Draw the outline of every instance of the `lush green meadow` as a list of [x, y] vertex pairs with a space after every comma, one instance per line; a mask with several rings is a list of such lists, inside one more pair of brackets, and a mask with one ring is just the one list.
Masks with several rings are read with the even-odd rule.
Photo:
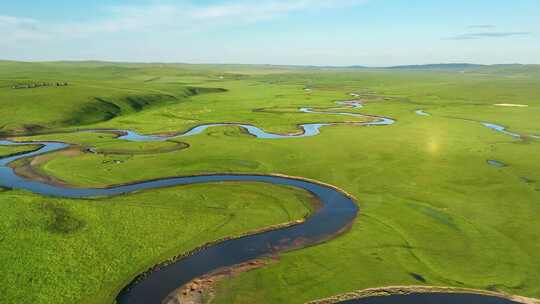
[[262, 184], [231, 184], [198, 185], [143, 192], [127, 196], [96, 200], [76, 200], [45, 198], [20, 191], [10, 191], [0, 192], [3, 211], [1, 218], [2, 241], [0, 245], [3, 271], [0, 292], [2, 303], [112, 303], [118, 291], [130, 282], [135, 276], [156, 264], [217, 239], [238, 235], [263, 227], [303, 218], [310, 211], [310, 198], [308, 194], [297, 190]]
[[39, 148], [39, 146], [28, 146], [24, 145], [26, 146], [0, 146], [0, 157], [6, 157], [20, 153], [22, 153], [33, 150]]
[[[309, 178], [332, 184], [356, 196], [362, 212], [349, 232], [325, 244], [283, 254], [278, 262], [218, 283], [214, 303], [300, 303], [368, 287], [414, 284], [466, 287], [494, 290], [540, 298], [540, 221], [540, 141], [529, 136], [540, 133], [540, 67], [515, 66], [482, 68], [466, 70], [412, 70], [321, 69], [282, 67], [162, 65], [84, 63], [47, 63], [31, 64], [0, 62], [0, 123], [2, 134], [17, 135], [20, 140], [60, 140], [78, 145], [81, 153], [55, 153], [35, 169], [77, 186], [101, 186], [169, 176], [230, 172], [278, 173]], [[119, 289], [135, 275], [154, 264], [215, 239], [301, 218], [309, 211], [309, 195], [293, 189], [250, 183], [246, 184], [210, 184], [150, 191], [108, 199], [76, 200], [46, 198], [19, 191], [0, 191], [0, 203], [3, 207], [0, 224], [0, 263], [4, 283], [0, 288], [0, 303], [110, 303]], [[365, 108], [340, 110], [392, 117], [398, 122], [391, 126], [367, 127], [344, 125], [326, 127], [318, 137], [275, 140], [256, 139], [234, 126], [207, 129], [203, 134], [156, 143], [131, 143], [117, 140], [112, 133], [62, 133], [27, 136], [28, 132], [41, 133], [98, 128], [132, 129], [144, 133], [182, 132], [200, 123], [225, 122], [249, 123], [273, 132], [298, 132], [298, 123], [358, 121], [362, 119], [345, 116], [299, 113], [297, 107], [336, 108], [335, 101], [350, 99], [352, 91], [365, 101]], [[12, 90], [11, 85], [28, 81], [68, 81], [68, 86]], [[481, 120], [503, 125], [525, 137], [519, 140], [480, 125]], [[487, 160], [498, 160], [508, 165], [502, 168], [488, 165]], [[16, 152], [14, 148], [0, 148], [0, 156]], [[418, 116], [415, 111], [422, 108], [433, 116]], [[507, 103], [529, 105], [525, 107], [495, 106]], [[82, 152], [91, 147], [98, 153]]]

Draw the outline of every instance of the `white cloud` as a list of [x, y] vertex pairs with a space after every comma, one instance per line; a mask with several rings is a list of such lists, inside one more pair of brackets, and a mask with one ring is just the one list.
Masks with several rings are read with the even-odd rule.
[[270, 1], [268, 0], [255, 2], [251, 1], [231, 2], [219, 5], [215, 5], [203, 7], [194, 7], [189, 16], [195, 19], [239, 18], [247, 20], [267, 19], [279, 15], [300, 11], [336, 8], [361, 4], [367, 2], [360, 0], [333, 0], [335, 1], [321, 0], [277, 1], [276, 0]]
[[46, 34], [39, 29], [39, 21], [29, 18], [24, 18], [0, 15], [0, 35], [3, 43], [12, 43], [17, 41], [21, 41], [43, 40], [47, 38]]
[[257, 1], [235, 0], [218, 4], [200, 5], [193, 1], [184, 1], [178, 4], [160, 4], [133, 6], [114, 6], [103, 8], [107, 15], [91, 22], [77, 23], [65, 23], [43, 24], [36, 20], [31, 19], [6, 16], [0, 16], [0, 33], [10, 35], [10, 41], [25, 41], [33, 39], [45, 39], [83, 37], [94, 35], [131, 32], [154, 31], [177, 31], [188, 32], [202, 30], [208, 27], [219, 25], [257, 22], [296, 12], [338, 8], [363, 4], [368, 0], [299, 0], [295, 1], [279, 0], [265, 0]]

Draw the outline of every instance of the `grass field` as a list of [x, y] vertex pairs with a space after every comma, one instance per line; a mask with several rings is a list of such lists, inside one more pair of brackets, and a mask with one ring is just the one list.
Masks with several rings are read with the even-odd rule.
[[6, 157], [12, 155], [29, 151], [39, 148], [37, 145], [35, 146], [9, 146], [11, 147], [5, 146], [0, 146], [0, 158]]
[[44, 198], [18, 191], [0, 192], [3, 209], [0, 227], [2, 234], [1, 251], [3, 273], [0, 294], [3, 303], [112, 303], [118, 291], [139, 273], [180, 253], [189, 251], [213, 240], [238, 235], [263, 227], [300, 219], [310, 211], [310, 195], [300, 191], [261, 184], [217, 184], [213, 185], [179, 187], [99, 200], [75, 200]]
[[[466, 287], [499, 291], [540, 298], [540, 224], [536, 217], [540, 210], [540, 141], [528, 136], [540, 133], [540, 67], [531, 66], [490, 67], [462, 71], [330, 69], [242, 66], [211, 66], [78, 63], [26, 63], [0, 63], [0, 108], [2, 133], [18, 135], [21, 140], [62, 140], [102, 153], [55, 154], [36, 169], [78, 186], [102, 186], [160, 177], [220, 172], [279, 173], [313, 179], [332, 184], [356, 196], [362, 211], [351, 231], [327, 243], [281, 255], [279, 262], [218, 283], [213, 303], [300, 303], [368, 287], [414, 284]], [[110, 303], [120, 288], [139, 272], [156, 263], [210, 241], [302, 217], [309, 211], [307, 194], [290, 189], [256, 184], [219, 184], [166, 189], [113, 198], [84, 201], [45, 198], [18, 191], [0, 192], [2, 206], [0, 265], [4, 276], [0, 292], [1, 303]], [[211, 128], [202, 134], [160, 143], [132, 143], [115, 140], [113, 134], [65, 133], [24, 136], [28, 132], [49, 132], [93, 128], [133, 129], [145, 133], [182, 132], [200, 123], [233, 122], [253, 124], [271, 132], [298, 132], [297, 124], [312, 122], [344, 122], [352, 119], [346, 116], [298, 113], [298, 107], [336, 108], [335, 101], [350, 99], [352, 91], [365, 101], [365, 107], [346, 111], [392, 117], [398, 121], [393, 126], [365, 127], [346, 125], [326, 127], [318, 137], [277, 140], [256, 139], [235, 127]], [[69, 86], [11, 90], [12, 84], [27, 81], [68, 81]], [[524, 136], [522, 141], [489, 129], [479, 122], [494, 122]], [[487, 160], [498, 160], [508, 165], [502, 169], [488, 165]], [[501, 103], [526, 104], [523, 108], [494, 106]], [[421, 108], [433, 116], [419, 116], [413, 112]], [[0, 155], [14, 153], [12, 149], [0, 148]]]

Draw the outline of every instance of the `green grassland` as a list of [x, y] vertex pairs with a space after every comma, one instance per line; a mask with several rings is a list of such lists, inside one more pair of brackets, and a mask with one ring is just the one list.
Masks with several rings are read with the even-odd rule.
[[300, 219], [307, 215], [310, 209], [310, 197], [307, 193], [292, 189], [263, 184], [249, 183], [240, 184], [224, 183], [225, 184], [198, 185], [143, 192], [131, 195], [95, 200], [76, 200], [45, 198], [19, 191], [0, 192], [0, 201], [3, 211], [0, 216], [2, 283], [0, 287], [0, 298], [2, 303], [112, 303], [118, 291], [134, 277], [152, 266], [184, 252], [189, 251], [213, 240], [238, 235], [263, 227]]
[[[113, 64], [89, 63], [2, 63], [0, 98], [4, 119], [0, 119], [4, 134], [98, 128], [134, 129], [143, 133], [164, 133], [184, 131], [200, 123], [236, 122], [253, 124], [271, 132], [298, 132], [297, 124], [312, 122], [341, 122], [359, 119], [345, 116], [297, 113], [297, 107], [336, 108], [335, 101], [350, 99], [349, 93], [357, 92], [366, 103], [365, 108], [340, 110], [396, 118], [396, 125], [380, 127], [341, 125], [324, 128], [319, 136], [279, 140], [256, 139], [234, 126], [207, 129], [203, 134], [159, 143], [132, 143], [116, 140], [113, 134], [65, 133], [18, 137], [22, 140], [62, 140], [103, 153], [81, 153], [75, 156], [57, 152], [37, 169], [78, 186], [101, 186], [162, 177], [220, 172], [278, 173], [306, 177], [337, 186], [357, 197], [362, 212], [349, 232], [324, 244], [284, 254], [278, 262], [219, 283], [213, 303], [300, 303], [364, 288], [410, 284], [453, 286], [494, 290], [540, 298], [540, 222], [536, 219], [540, 209], [540, 141], [529, 137], [519, 140], [483, 127], [479, 121], [495, 122], [523, 135], [540, 134], [540, 68], [532, 66], [429, 71], [342, 69], [317, 69], [276, 67]], [[209, 241], [305, 216], [307, 195], [290, 189], [254, 184], [182, 186], [113, 198], [82, 201], [51, 199], [17, 191], [1, 192], [0, 199], [4, 207], [0, 261], [7, 283], [1, 287], [6, 302], [110, 303], [116, 292], [137, 273], [151, 265]], [[21, 79], [52, 80], [72, 82], [73, 86], [14, 90], [9, 85]], [[95, 102], [97, 96], [122, 109], [113, 117], [105, 116], [109, 109], [99, 108], [88, 118], [77, 118], [77, 110]], [[73, 233], [50, 232], [55, 212], [55, 207], [78, 220], [59, 224], [77, 231]], [[136, 111], [126, 99], [135, 96], [146, 102]], [[486, 163], [493, 158], [508, 165], [499, 169]], [[526, 104], [526, 108], [498, 107], [499, 103]], [[413, 113], [419, 108], [433, 114], [427, 118]], [[188, 149], [174, 149], [180, 142], [190, 145]]]
[[19, 153], [22, 153], [40, 148], [38, 147], [40, 146], [36, 145], [34, 146], [0, 146], [0, 158], [6, 157], [11, 155], [15, 155]]

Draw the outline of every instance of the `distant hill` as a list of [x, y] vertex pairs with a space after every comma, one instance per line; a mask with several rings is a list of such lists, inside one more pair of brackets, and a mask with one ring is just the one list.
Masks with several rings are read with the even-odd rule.
[[514, 73], [539, 75], [540, 71], [540, 64], [495, 64], [489, 65], [465, 63], [444, 63], [409, 65], [401, 65], [386, 67], [381, 67], [362, 65], [339, 66], [325, 65], [321, 66], [317, 65], [286, 65], [264, 64], [203, 64], [177, 63], [141, 62], [119, 62], [92, 60], [72, 61], [46, 61], [36, 62], [4, 60], [0, 59], [0, 66], [16, 66], [20, 67], [24, 66], [31, 67], [42, 66], [40, 67], [55, 66], [90, 67], [114, 68], [118, 69], [125, 68], [161, 68], [168, 67], [185, 68], [201, 70], [205, 70], [209, 69], [216, 70], [230, 69], [243, 70], [261, 69], [266, 70], [299, 70], [303, 69], [312, 70], [325, 69], [334, 70], [395, 70], [457, 72], [475, 72], [491, 74], [510, 74]]
[[394, 66], [386, 68], [387, 69], [407, 69], [428, 70], [434, 70], [449, 69], [454, 70], [475, 69], [485, 67], [487, 67], [487, 65], [474, 64], [464, 63], [452, 63], [448, 64], [435, 64], [413, 65], [408, 65]]

